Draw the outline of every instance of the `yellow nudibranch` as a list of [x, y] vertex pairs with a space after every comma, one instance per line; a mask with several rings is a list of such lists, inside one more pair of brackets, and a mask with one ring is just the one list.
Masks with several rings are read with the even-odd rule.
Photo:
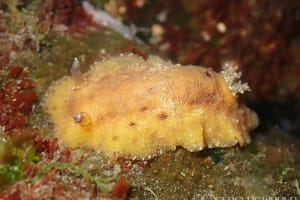
[[56, 133], [63, 143], [73, 147], [86, 147], [98, 150], [109, 156], [142, 159], [148, 159], [160, 153], [175, 149], [179, 145], [190, 151], [199, 151], [206, 147], [228, 147], [237, 144], [243, 145], [250, 142], [249, 131], [257, 126], [258, 119], [255, 113], [239, 103], [236, 93], [249, 89], [246, 85], [234, 80], [241, 75], [228, 67], [223, 73], [217, 73], [210, 69], [196, 66], [179, 66], [165, 61], [155, 56], [150, 56], [146, 61], [135, 55], [120, 55], [94, 64], [87, 73], [81, 75], [78, 61], [75, 60], [71, 70], [73, 77], [65, 77], [53, 84], [47, 93], [45, 99], [45, 109], [51, 115], [54, 122]]

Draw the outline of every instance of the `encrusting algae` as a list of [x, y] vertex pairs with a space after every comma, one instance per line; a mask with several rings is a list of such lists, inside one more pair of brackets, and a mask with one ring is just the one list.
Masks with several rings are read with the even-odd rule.
[[[142, 159], [148, 159], [160, 153], [170, 150], [174, 150], [177, 146], [181, 146], [190, 151], [198, 151], [206, 147], [226, 147], [238, 144], [243, 145], [250, 142], [249, 131], [258, 125], [257, 115], [245, 106], [240, 104], [235, 92], [242, 92], [248, 89], [246, 85], [232, 79], [241, 75], [234, 71], [230, 74], [225, 72], [217, 73], [207, 68], [192, 66], [180, 66], [162, 60], [155, 56], [150, 56], [146, 61], [135, 55], [128, 54], [110, 58], [101, 62], [95, 63], [87, 73], [82, 75], [79, 70], [79, 62], [75, 60], [71, 70], [74, 77], [65, 77], [53, 84], [50, 88], [45, 99], [45, 108], [52, 117], [54, 122], [57, 135], [64, 143], [73, 147], [89, 147], [102, 152], [109, 156]], [[228, 80], [236, 85], [228, 85]]]

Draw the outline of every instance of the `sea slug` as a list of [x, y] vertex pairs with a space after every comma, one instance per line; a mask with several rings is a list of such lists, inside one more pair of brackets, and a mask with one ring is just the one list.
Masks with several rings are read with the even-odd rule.
[[[256, 114], [240, 103], [236, 94], [248, 89], [247, 85], [233, 79], [241, 75], [227, 66], [227, 72], [217, 73], [208, 68], [193, 66], [183, 66], [164, 61], [158, 57], [150, 56], [146, 61], [135, 55], [120, 55], [94, 64], [87, 73], [81, 74], [78, 60], [75, 60], [71, 70], [74, 77], [65, 77], [53, 84], [47, 93], [45, 99], [45, 109], [51, 115], [54, 122], [56, 134], [64, 143], [72, 147], [88, 147], [100, 151], [109, 156], [142, 159], [148, 159], [160, 153], [175, 149], [179, 145], [190, 151], [198, 151], [206, 147], [228, 147], [237, 144], [243, 145], [250, 142], [249, 131], [258, 125], [258, 119]], [[233, 83], [234, 87], [228, 83]]]

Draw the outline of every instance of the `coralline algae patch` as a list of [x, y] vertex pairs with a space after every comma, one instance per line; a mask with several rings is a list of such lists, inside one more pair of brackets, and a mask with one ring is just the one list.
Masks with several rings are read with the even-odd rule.
[[250, 142], [249, 131], [257, 125], [258, 121], [256, 114], [243, 105], [239, 104], [237, 97], [231, 91], [222, 74], [203, 67], [174, 65], [157, 57], [149, 57], [146, 61], [134, 55], [122, 55], [124, 56], [113, 57], [93, 65], [89, 72], [81, 76], [73, 65], [73, 77], [65, 77], [53, 84], [50, 88], [45, 99], [45, 108], [52, 117], [54, 122], [57, 136], [66, 144], [72, 147], [89, 147], [102, 152], [109, 156], [143, 159], [147, 159], [168, 150], [173, 150], [180, 145], [190, 151], [197, 151], [207, 147], [226, 147], [238, 144], [243, 145]]

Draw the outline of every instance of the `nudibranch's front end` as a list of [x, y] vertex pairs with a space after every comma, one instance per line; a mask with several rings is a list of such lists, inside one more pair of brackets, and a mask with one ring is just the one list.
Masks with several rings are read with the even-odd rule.
[[234, 145], [238, 143], [244, 145], [250, 141], [248, 132], [258, 124], [257, 115], [244, 106], [240, 105], [235, 94], [223, 75], [203, 67], [174, 65], [152, 56], [146, 61], [134, 55], [124, 55], [126, 56], [113, 57], [102, 62], [94, 64], [89, 72], [81, 76], [76, 70], [76, 63], [72, 73], [77, 75], [63, 78], [50, 87], [45, 100], [46, 109], [53, 118], [57, 135], [64, 143], [74, 147], [88, 147], [99, 150], [108, 155], [122, 157], [142, 159], [147, 159], [168, 150], [174, 150], [177, 146], [181, 146], [191, 151], [197, 151], [207, 147], [225, 147]]

